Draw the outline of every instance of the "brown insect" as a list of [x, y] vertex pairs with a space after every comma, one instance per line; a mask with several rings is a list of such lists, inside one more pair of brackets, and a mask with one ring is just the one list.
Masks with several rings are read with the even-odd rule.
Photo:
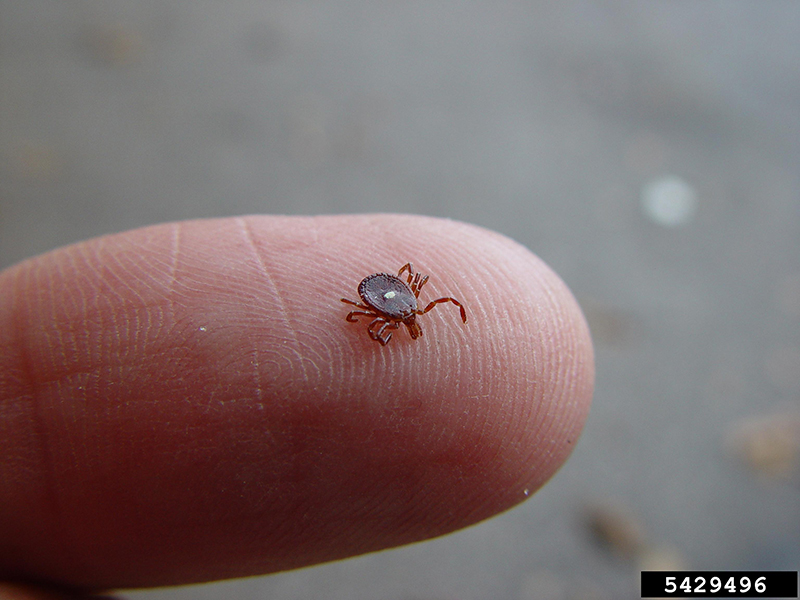
[[[359, 315], [373, 318], [367, 329], [372, 339], [386, 345], [392, 337], [392, 331], [399, 328], [402, 323], [407, 327], [412, 339], [416, 339], [422, 335], [422, 330], [416, 319], [418, 315], [425, 314], [441, 302], [451, 302], [460, 308], [461, 318], [465, 324], [468, 319], [464, 306], [453, 297], [444, 297], [431, 301], [423, 311], [418, 308], [417, 300], [423, 287], [427, 282], [430, 276], [414, 273], [412, 263], [405, 263], [396, 276], [384, 273], [376, 273], [368, 276], [359, 283], [358, 290], [363, 304], [342, 298], [342, 302], [358, 307], [360, 310], [351, 311], [345, 319], [349, 322], [357, 322]], [[401, 279], [402, 274], [407, 271], [407, 281]]]

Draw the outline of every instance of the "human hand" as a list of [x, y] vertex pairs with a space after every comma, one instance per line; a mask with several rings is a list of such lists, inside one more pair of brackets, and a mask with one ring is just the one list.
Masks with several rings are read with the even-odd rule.
[[[499, 234], [453, 221], [403, 215], [308, 217], [258, 216], [165, 224], [91, 240], [24, 261], [0, 275], [0, 579], [38, 582], [84, 590], [173, 585], [274, 572], [352, 556], [446, 534], [506, 510], [531, 495], [553, 475], [574, 447], [590, 406], [594, 369], [590, 334], [576, 302], [559, 278], [527, 250]], [[385, 347], [368, 338], [366, 322], [348, 323], [342, 298], [357, 298], [356, 285], [370, 272], [395, 271], [408, 260], [431, 277], [422, 297], [454, 296], [466, 305], [470, 321], [464, 326], [455, 307], [445, 303], [419, 320], [425, 335], [413, 341], [403, 327]]]

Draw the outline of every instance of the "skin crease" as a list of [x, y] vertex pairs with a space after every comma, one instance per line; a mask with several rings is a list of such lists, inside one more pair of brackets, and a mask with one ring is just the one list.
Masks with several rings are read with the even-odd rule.
[[[494, 232], [454, 221], [403, 214], [321, 217], [250, 217], [170, 223], [94, 239], [30, 259], [0, 273], [0, 562], [0, 579], [31, 581], [84, 590], [171, 585], [274, 572], [352, 556], [438, 536], [483, 520], [523, 501], [551, 477], [574, 448], [590, 407], [594, 376], [593, 355], [588, 328], [576, 302], [562, 281], [527, 249]], [[450, 295], [464, 303], [470, 321], [464, 325], [454, 304], [441, 304], [419, 319], [423, 336], [413, 341], [402, 327], [385, 348], [367, 336], [368, 320], [348, 324], [342, 297], [358, 300], [356, 286], [367, 274], [382, 271], [395, 273], [407, 260], [429, 277], [419, 302]]]

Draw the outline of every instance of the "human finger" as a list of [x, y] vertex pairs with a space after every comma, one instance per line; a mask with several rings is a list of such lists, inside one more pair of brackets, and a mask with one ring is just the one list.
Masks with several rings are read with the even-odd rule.
[[[95, 239], [30, 259], [0, 274], [0, 514], [0, 574], [91, 589], [177, 584], [280, 571], [436, 537], [484, 519], [525, 499], [554, 474], [573, 448], [588, 411], [593, 383], [593, 358], [588, 330], [576, 302], [560, 279], [528, 250], [499, 234], [454, 221], [401, 215], [327, 217], [249, 217], [166, 224]], [[365, 323], [348, 323], [342, 297], [357, 300], [356, 285], [369, 273], [395, 270], [408, 261], [430, 277], [419, 302], [450, 295], [465, 305], [469, 321], [463, 324], [457, 307], [444, 303], [418, 319], [424, 334], [414, 341], [400, 329], [385, 347], [369, 338]]]

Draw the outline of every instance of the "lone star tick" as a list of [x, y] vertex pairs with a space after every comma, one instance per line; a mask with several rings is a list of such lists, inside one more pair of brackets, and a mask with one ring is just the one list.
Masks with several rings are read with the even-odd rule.
[[[418, 315], [425, 314], [441, 302], [451, 302], [459, 307], [463, 323], [468, 322], [464, 306], [453, 297], [444, 297], [431, 301], [424, 310], [419, 310], [417, 300], [421, 291], [430, 276], [414, 272], [412, 264], [407, 262], [398, 272], [397, 276], [384, 273], [376, 273], [368, 276], [361, 281], [358, 287], [358, 292], [363, 304], [342, 298], [342, 302], [355, 306], [360, 310], [351, 311], [345, 319], [349, 322], [357, 322], [359, 315], [373, 318], [367, 329], [371, 338], [385, 346], [391, 340], [393, 330], [398, 329], [402, 323], [407, 327], [412, 339], [416, 339], [422, 335], [422, 330], [416, 319]], [[406, 282], [401, 277], [407, 270]]]

